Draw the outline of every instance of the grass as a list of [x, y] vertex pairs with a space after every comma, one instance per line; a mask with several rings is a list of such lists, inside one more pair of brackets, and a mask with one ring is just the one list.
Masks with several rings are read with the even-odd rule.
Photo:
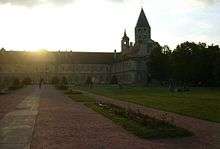
[[[75, 90], [71, 90], [73, 91], [68, 91], [65, 93], [75, 101], [84, 103], [87, 107], [88, 107], [101, 114], [110, 119], [115, 123], [121, 126], [128, 131], [142, 138], [155, 139], [160, 138], [176, 138], [190, 136], [193, 134], [186, 130], [175, 126], [167, 122], [161, 120], [157, 120], [153, 118], [148, 117], [138, 113], [138, 114], [116, 106], [108, 104], [105, 104], [105, 106], [99, 106], [99, 105], [95, 98], [88, 95], [88, 94]], [[142, 119], [134, 119], [134, 117], [138, 117], [142, 117]]]
[[188, 92], [169, 92], [167, 88], [151, 87], [124, 87], [120, 89], [116, 86], [98, 86], [92, 89], [84, 88], [79, 88], [97, 94], [103, 95], [118, 100], [126, 101], [142, 105], [148, 107], [150, 107], [166, 111], [177, 113], [183, 115], [189, 116], [219, 123], [220, 121], [220, 88], [193, 88]]
[[111, 106], [107, 105], [103, 106], [99, 106], [98, 104], [92, 103], [86, 103], [87, 106], [91, 108], [95, 111], [101, 114], [110, 119], [117, 124], [121, 126], [128, 131], [132, 133], [141, 138], [153, 139], [172, 138], [178, 138], [183, 137], [190, 136], [193, 134], [182, 128], [176, 127], [176, 126], [163, 121], [148, 117], [144, 119], [139, 120], [132, 118], [127, 113], [127, 111], [118, 107]]

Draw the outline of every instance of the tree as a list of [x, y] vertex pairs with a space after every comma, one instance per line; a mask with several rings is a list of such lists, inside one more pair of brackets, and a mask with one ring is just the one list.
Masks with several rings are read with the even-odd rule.
[[172, 76], [178, 81], [182, 83], [185, 83], [190, 84], [196, 86], [198, 85], [203, 86], [212, 85], [214, 80], [213, 72], [214, 68], [214, 64], [216, 60], [216, 56], [217, 54], [218, 48], [214, 46], [208, 46], [204, 43], [199, 43], [197, 44], [193, 42], [185, 42], [177, 46], [177, 48], [173, 51], [171, 56]]
[[213, 63], [213, 77], [214, 85], [216, 86], [220, 86], [220, 50], [219, 46], [213, 46], [213, 45], [209, 47], [211, 49], [215, 51], [216, 51], [215, 54], [215, 59]]
[[175, 48], [171, 56], [172, 77], [176, 80], [182, 82], [188, 82], [190, 80], [191, 74], [191, 61], [192, 49], [195, 45], [188, 42], [186, 42], [177, 46], [176, 50]]
[[148, 60], [147, 65], [149, 69], [149, 73], [150, 73], [152, 78], [160, 81], [160, 82], [168, 80], [170, 76], [170, 59], [171, 51], [168, 46], [161, 47], [158, 43], [153, 49], [150, 56], [149, 61]]

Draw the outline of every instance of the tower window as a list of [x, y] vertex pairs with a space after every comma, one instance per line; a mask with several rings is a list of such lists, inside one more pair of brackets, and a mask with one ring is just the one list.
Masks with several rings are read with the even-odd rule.
[[142, 44], [142, 40], [139, 40], [138, 43]]

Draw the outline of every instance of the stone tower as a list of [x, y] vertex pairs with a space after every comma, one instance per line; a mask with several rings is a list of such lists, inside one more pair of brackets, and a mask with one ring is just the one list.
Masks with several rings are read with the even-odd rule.
[[124, 36], [122, 38], [121, 43], [121, 47], [122, 49], [121, 50], [123, 54], [126, 53], [129, 48], [129, 38], [126, 33], [126, 29], [124, 32]]
[[146, 54], [150, 51], [148, 51], [149, 46], [148, 45], [151, 40], [151, 28], [149, 24], [145, 14], [143, 8], [142, 8], [135, 28], [135, 44], [137, 48], [138, 46], [141, 50], [141, 53], [145, 55]]

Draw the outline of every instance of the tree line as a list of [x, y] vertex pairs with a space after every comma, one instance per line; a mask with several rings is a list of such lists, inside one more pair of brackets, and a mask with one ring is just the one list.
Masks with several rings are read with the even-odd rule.
[[173, 51], [167, 46], [161, 46], [157, 43], [153, 50], [147, 63], [149, 70], [150, 75], [152, 79], [156, 79], [162, 84], [171, 80], [177, 84], [181, 85], [196, 86], [220, 86], [220, 49], [218, 45], [207, 45], [206, 43], [202, 43], [188, 42], [188, 41], [178, 45]]

